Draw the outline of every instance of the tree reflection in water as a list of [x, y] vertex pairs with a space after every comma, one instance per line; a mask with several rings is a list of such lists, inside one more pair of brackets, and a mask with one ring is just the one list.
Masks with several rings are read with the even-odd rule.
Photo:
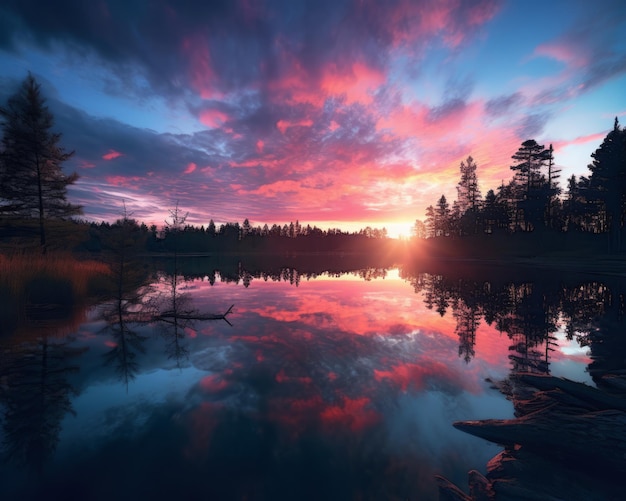
[[7, 460], [38, 475], [42, 475], [45, 463], [53, 454], [58, 443], [61, 429], [61, 422], [67, 413], [74, 414], [70, 399], [79, 393], [68, 378], [80, 369], [74, 360], [88, 349], [70, 347], [74, 339], [67, 337], [58, 339], [49, 331], [34, 336], [26, 342], [11, 344], [2, 347], [2, 355], [0, 366], [0, 402], [4, 408], [2, 424], [4, 435], [2, 446], [4, 455]]
[[[620, 475], [626, 472], [626, 435], [624, 431], [626, 420], [626, 338], [623, 334], [625, 309], [624, 279], [607, 276], [603, 283], [595, 279], [555, 279], [530, 273], [527, 279], [477, 281], [467, 276], [422, 273], [406, 277], [423, 296], [426, 306], [444, 316], [450, 306], [456, 322], [456, 332], [459, 337], [459, 354], [469, 364], [475, 353], [476, 328], [482, 318], [511, 339], [510, 353], [511, 371], [508, 378], [495, 384], [514, 405], [516, 420], [490, 420], [454, 423], [459, 429], [505, 446], [504, 451], [489, 462], [486, 477], [475, 471], [470, 472], [470, 495], [466, 494], [443, 478], [439, 478], [441, 498], [465, 500], [494, 499], [620, 499], [623, 494]], [[568, 340], [575, 339], [582, 346], [588, 346], [591, 360], [588, 370], [599, 389], [550, 376], [550, 361], [558, 340], [556, 334], [561, 330]]]

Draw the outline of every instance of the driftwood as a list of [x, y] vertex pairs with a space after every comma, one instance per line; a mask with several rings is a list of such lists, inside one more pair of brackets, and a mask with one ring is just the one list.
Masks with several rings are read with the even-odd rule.
[[540, 390], [551, 390], [558, 389], [587, 403], [597, 406], [598, 410], [607, 409], [616, 409], [626, 411], [626, 400], [607, 393], [587, 385], [562, 378], [558, 378], [531, 374], [520, 374], [518, 377], [520, 381]]
[[[437, 478], [441, 500], [470, 501], [499, 500], [603, 500], [622, 499], [623, 493], [621, 478], [626, 472], [626, 399], [617, 394], [608, 393], [590, 386], [565, 379], [531, 374], [517, 374], [498, 386], [514, 403], [517, 419], [469, 421], [456, 422], [452, 426], [468, 433], [505, 446], [505, 450], [492, 459], [487, 466], [487, 478], [476, 472], [469, 473], [469, 495], [444, 478]], [[609, 385], [618, 390], [626, 386], [626, 379], [621, 375], [606, 375]]]
[[622, 473], [626, 473], [626, 461], [623, 456], [626, 448], [626, 413], [616, 410], [605, 410], [578, 415], [556, 412], [538, 412], [515, 420], [489, 420], [456, 422], [453, 426], [460, 430], [499, 444], [512, 446], [518, 444], [528, 448], [560, 459], [588, 463], [600, 463], [606, 468]]
[[191, 312], [187, 312], [179, 313], [171, 311], [167, 311], [159, 314], [154, 317], [155, 320], [164, 319], [170, 319], [172, 318], [184, 320], [225, 320], [227, 321], [226, 317], [230, 314], [234, 305], [231, 305], [225, 313], [221, 314], [206, 314]]
[[131, 312], [127, 312], [123, 315], [126, 322], [146, 323], [152, 323], [157, 321], [161, 321], [169, 323], [180, 320], [195, 320], [199, 321], [218, 320], [223, 320], [232, 326], [227, 317], [232, 311], [234, 305], [231, 305], [225, 313], [221, 314], [209, 314], [192, 311], [182, 311], [178, 312], [170, 310], [156, 313], [144, 311]]

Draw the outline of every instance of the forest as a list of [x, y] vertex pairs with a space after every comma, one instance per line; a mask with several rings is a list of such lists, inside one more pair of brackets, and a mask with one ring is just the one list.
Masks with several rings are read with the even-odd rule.
[[593, 154], [588, 175], [570, 176], [563, 190], [559, 181], [561, 170], [555, 166], [553, 145], [547, 148], [533, 139], [525, 140], [513, 155], [511, 169], [513, 176], [509, 182], [489, 191], [482, 197], [477, 174], [477, 164], [471, 156], [460, 163], [460, 179], [456, 187], [458, 196], [451, 205], [443, 194], [437, 202], [426, 209], [425, 220], [415, 221], [414, 234], [419, 238], [439, 240], [430, 250], [439, 251], [453, 248], [446, 239], [465, 239], [460, 253], [508, 254], [515, 249], [538, 254], [547, 250], [580, 251], [584, 248], [597, 252], [616, 254], [624, 251], [624, 229], [626, 209], [626, 132], [616, 117], [613, 128]]

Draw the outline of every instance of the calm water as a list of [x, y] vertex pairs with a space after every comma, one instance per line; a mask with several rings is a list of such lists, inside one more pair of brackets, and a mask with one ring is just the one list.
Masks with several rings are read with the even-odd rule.
[[[242, 273], [225, 281], [218, 273], [190, 273], [176, 280], [162, 273], [151, 289], [127, 292], [122, 301], [109, 301], [65, 319], [35, 321], [1, 337], [0, 398], [4, 413], [1, 432], [5, 461], [0, 467], [0, 499], [329, 499], [438, 499], [433, 475], [440, 474], [465, 487], [468, 469], [481, 470], [501, 448], [453, 429], [456, 420], [512, 417], [514, 407], [484, 379], [503, 380], [514, 370], [544, 371], [593, 384], [586, 367], [592, 362], [588, 345], [581, 348], [599, 317], [611, 308], [604, 307], [607, 285], [590, 277], [571, 277], [568, 284], [547, 280], [463, 277], [392, 269], [307, 277], [289, 269], [273, 276]], [[192, 320], [187, 317], [225, 312], [232, 303], [233, 311], [225, 320]]]

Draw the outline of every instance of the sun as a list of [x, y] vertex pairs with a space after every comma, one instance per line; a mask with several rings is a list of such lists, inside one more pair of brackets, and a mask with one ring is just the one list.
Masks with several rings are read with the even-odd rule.
[[403, 239], [407, 239], [411, 238], [413, 223], [404, 221], [395, 221], [389, 222], [381, 223], [380, 227], [384, 227], [387, 229], [387, 233], [390, 238]]

